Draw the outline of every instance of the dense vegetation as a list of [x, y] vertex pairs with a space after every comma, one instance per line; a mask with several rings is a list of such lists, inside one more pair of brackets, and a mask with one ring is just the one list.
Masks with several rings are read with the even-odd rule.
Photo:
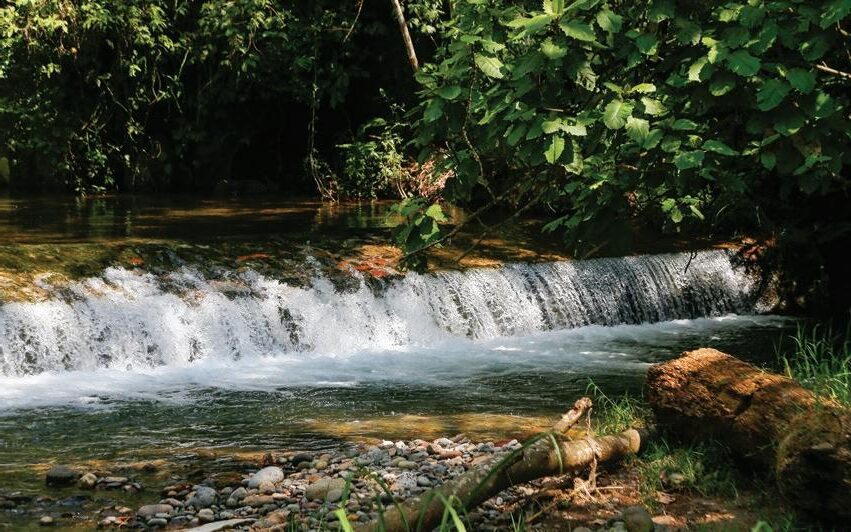
[[[408, 221], [396, 237], [409, 252], [440, 241], [447, 233], [440, 200], [477, 207], [507, 206], [514, 211], [543, 210], [578, 255], [625, 249], [636, 226], [705, 237], [756, 234], [777, 240], [779, 250], [794, 250], [797, 269], [793, 291], [804, 296], [819, 291], [848, 294], [840, 251], [851, 235], [847, 176], [851, 77], [847, 0], [756, 0], [706, 3], [666, 0], [627, 2], [589, 0], [465, 1], [418, 0], [404, 3], [423, 65], [413, 81], [389, 3], [246, 0], [111, 2], [104, 0], [15, 0], [0, 8], [0, 154], [13, 185], [71, 189], [81, 193], [104, 190], [231, 190], [261, 181], [260, 188], [312, 189], [331, 197], [417, 196], [399, 207]], [[426, 175], [450, 176], [445, 187], [417, 185]]]

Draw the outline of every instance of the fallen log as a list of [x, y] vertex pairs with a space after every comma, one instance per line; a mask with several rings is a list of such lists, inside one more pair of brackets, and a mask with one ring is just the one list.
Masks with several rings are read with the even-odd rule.
[[774, 473], [780, 492], [799, 510], [827, 522], [851, 519], [851, 412], [832, 401], [819, 398], [789, 378], [770, 373], [714, 349], [698, 349], [673, 360], [652, 366], [648, 372], [646, 387], [647, 399], [660, 426], [669, 428], [678, 435], [694, 439], [713, 438], [729, 446], [734, 453]]
[[638, 452], [645, 447], [650, 432], [631, 429], [616, 435], [569, 440], [562, 435], [585, 416], [590, 410], [592, 404], [589, 398], [580, 398], [573, 407], [554, 427], [553, 431], [541, 436], [505, 462], [498, 461], [477, 466], [454, 480], [432, 490], [387, 509], [379, 520], [354, 527], [359, 531], [405, 532], [410, 531], [430, 531], [441, 523], [447, 501], [458, 501], [463, 509], [472, 508], [511, 486], [531, 481], [542, 477], [580, 471], [597, 463], [609, 462]]

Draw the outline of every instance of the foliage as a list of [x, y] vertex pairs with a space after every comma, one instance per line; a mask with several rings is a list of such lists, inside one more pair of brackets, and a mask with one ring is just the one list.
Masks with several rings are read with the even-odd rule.
[[372, 198], [393, 196], [394, 192], [400, 195], [404, 171], [402, 167], [403, 160], [401, 126], [398, 122], [390, 124], [383, 119], [375, 119], [362, 126], [358, 138], [353, 143], [338, 145], [343, 151], [344, 159], [342, 177], [338, 184], [340, 196], [358, 198]]
[[606, 395], [594, 382], [589, 380], [585, 391], [592, 396], [594, 404], [594, 427], [599, 433], [606, 434], [618, 433], [629, 428], [637, 428], [645, 425], [652, 415], [646, 404], [639, 399], [626, 393], [615, 398]]
[[814, 326], [810, 329], [800, 326], [791, 338], [792, 344], [790, 352], [786, 352], [782, 345], [778, 347], [778, 358], [787, 376], [797, 381], [817, 394], [840, 402], [846, 405], [851, 405], [851, 325], [849, 325], [842, 334], [834, 334], [831, 327]]
[[[586, 250], [623, 230], [637, 218], [670, 230], [774, 228], [800, 212], [783, 206], [816, 205], [825, 198], [847, 194], [849, 76], [844, 75], [851, 65], [843, 24], [851, 10], [847, 1], [755, 0], [697, 4], [658, 0], [624, 3], [595, 0], [524, 2], [466, 0], [451, 2], [451, 18], [442, 26], [443, 43], [434, 62], [424, 66], [417, 77], [422, 86], [416, 140], [425, 157], [437, 147], [451, 150], [449, 161], [456, 175], [447, 185], [447, 200], [475, 203], [516, 186], [510, 197], [515, 204], [537, 196], [559, 214], [547, 228], [565, 231], [577, 251]], [[848, 234], [848, 223], [833, 229]]]
[[[387, 14], [385, 23], [376, 10], [369, 10], [355, 29], [356, 3], [253, 0], [114, 2], [106, 0], [13, 0], [0, 6], [0, 153], [12, 162], [12, 175], [20, 185], [64, 186], [83, 192], [111, 189], [156, 188], [208, 189], [232, 176], [235, 164], [247, 167], [242, 171], [256, 179], [288, 172], [286, 154], [298, 150], [308, 136], [307, 122], [312, 108], [311, 128], [325, 108], [338, 110], [351, 95], [352, 82], [395, 77], [394, 65], [375, 66], [380, 54], [365, 54], [364, 48], [382, 46], [399, 37]], [[360, 108], [371, 108], [374, 93], [356, 94]], [[340, 113], [325, 115], [334, 124]]]
[[737, 498], [736, 475], [731, 464], [731, 459], [726, 449], [713, 442], [673, 447], [665, 440], [661, 438], [651, 444], [642, 457], [636, 460], [640, 479], [640, 490], [646, 502], [652, 506], [656, 504], [657, 492], [668, 490], [688, 491], [703, 496], [716, 496], [731, 499]]

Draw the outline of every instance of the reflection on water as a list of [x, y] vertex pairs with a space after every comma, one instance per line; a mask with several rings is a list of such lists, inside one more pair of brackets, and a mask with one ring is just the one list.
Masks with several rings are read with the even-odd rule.
[[186, 196], [143, 196], [117, 195], [101, 197], [76, 198], [67, 196], [11, 198], [0, 196], [0, 243], [44, 244], [124, 241], [128, 239], [145, 240], [176, 240], [201, 241], [256, 237], [259, 232], [266, 235], [318, 232], [384, 227], [389, 201], [325, 203], [316, 200], [281, 197], [266, 197], [202, 199]]

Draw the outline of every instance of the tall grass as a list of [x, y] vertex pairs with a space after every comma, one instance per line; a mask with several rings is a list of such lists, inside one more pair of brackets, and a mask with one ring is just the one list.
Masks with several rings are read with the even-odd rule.
[[782, 343], [777, 350], [779, 360], [785, 374], [820, 396], [830, 398], [843, 404], [851, 406], [851, 321], [842, 333], [834, 333], [832, 326], [817, 325], [812, 327], [799, 326], [795, 334], [790, 336], [791, 344], [791, 352], [785, 352]]

